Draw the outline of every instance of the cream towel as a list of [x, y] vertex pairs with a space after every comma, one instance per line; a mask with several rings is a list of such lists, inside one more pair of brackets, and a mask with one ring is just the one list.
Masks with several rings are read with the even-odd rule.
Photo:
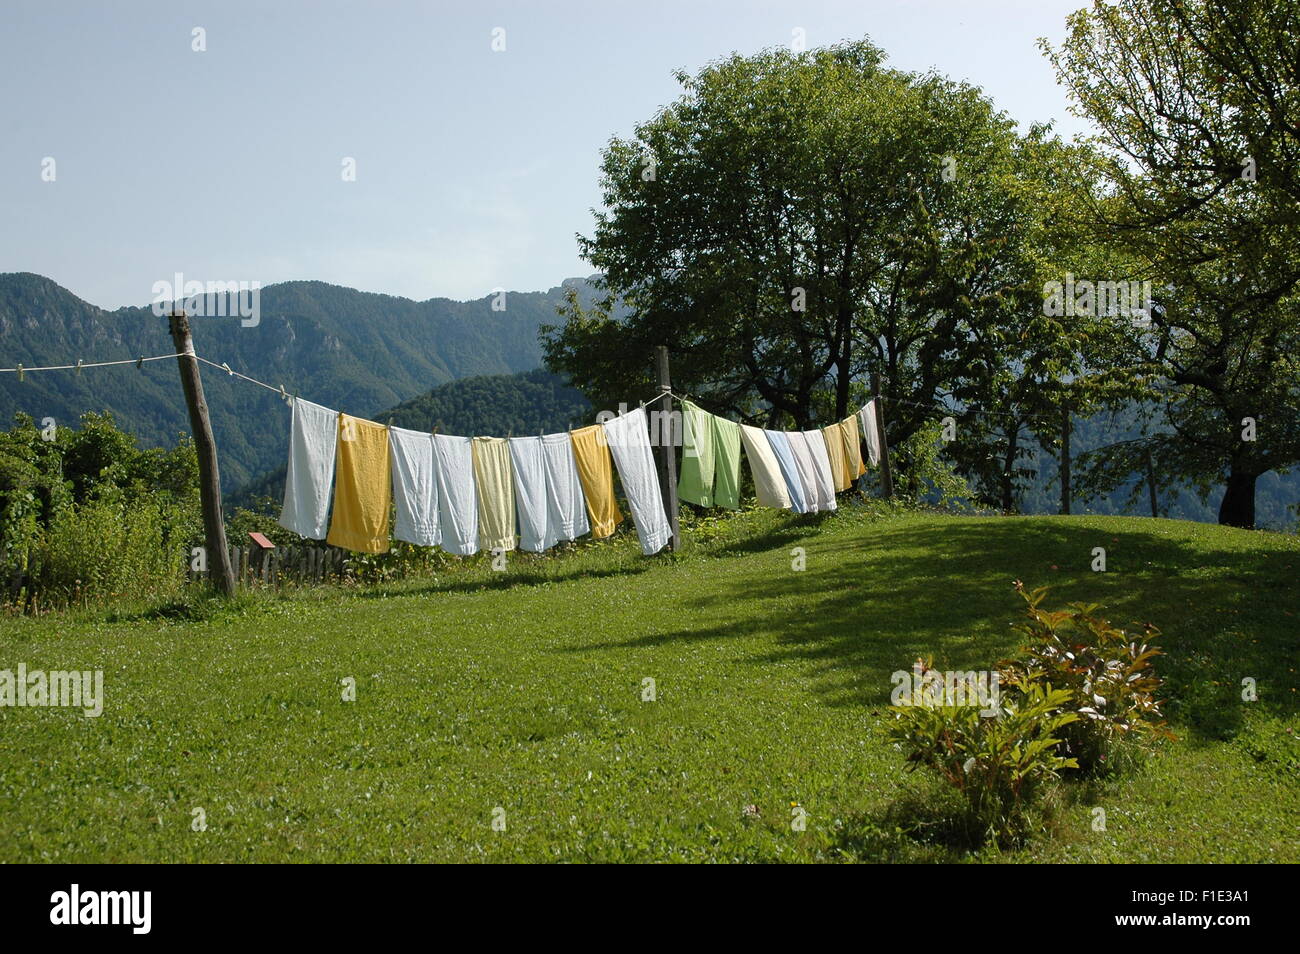
[[485, 550], [514, 550], [516, 546], [514, 491], [509, 447], [506, 438], [474, 437], [472, 444], [473, 467], [478, 498], [479, 546]]
[[740, 424], [741, 437], [750, 467], [759, 506], [790, 509], [792, 504], [777, 458], [765, 433], [760, 428]]

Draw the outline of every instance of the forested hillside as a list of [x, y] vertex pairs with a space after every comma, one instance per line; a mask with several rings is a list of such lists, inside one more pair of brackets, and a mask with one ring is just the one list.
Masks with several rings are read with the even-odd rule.
[[[504, 310], [493, 310], [491, 297], [465, 302], [434, 298], [423, 302], [302, 280], [263, 288], [258, 325], [244, 328], [238, 318], [195, 318], [192, 323], [199, 354], [309, 399], [356, 414], [373, 415], [453, 379], [531, 370], [541, 366], [538, 326], [553, 319], [565, 287], [542, 292], [508, 292]], [[156, 318], [148, 306], [109, 312], [89, 304], [48, 278], [28, 273], [0, 274], [0, 366], [42, 366], [167, 354], [173, 350], [165, 319]], [[10, 422], [17, 411], [72, 426], [85, 411], [110, 411], [121, 428], [138, 436], [143, 446], [172, 446], [188, 425], [174, 361], [73, 372], [0, 375], [0, 421]], [[282, 464], [290, 415], [276, 394], [205, 367], [204, 378], [226, 486], [238, 486]], [[586, 292], [583, 280], [567, 282]]]

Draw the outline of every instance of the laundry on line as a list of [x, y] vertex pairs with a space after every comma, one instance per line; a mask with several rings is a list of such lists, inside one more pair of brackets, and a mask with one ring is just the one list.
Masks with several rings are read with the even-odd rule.
[[[589, 427], [533, 437], [509, 438], [433, 434], [367, 421], [293, 397], [288, 467], [280, 524], [299, 535], [360, 552], [385, 553], [391, 538], [420, 546], [437, 546], [454, 555], [522, 549], [537, 553], [590, 533], [594, 539], [609, 537], [624, 519], [613, 482], [616, 471], [643, 553], [655, 554], [670, 542], [671, 531], [649, 437], [649, 421], [643, 406]], [[836, 496], [879, 460], [880, 439], [873, 402], [841, 421], [820, 429], [776, 431], [735, 423], [682, 399], [685, 423], [679, 497], [702, 506], [740, 507], [741, 459], [747, 459], [759, 505], [805, 513], [837, 509]]]

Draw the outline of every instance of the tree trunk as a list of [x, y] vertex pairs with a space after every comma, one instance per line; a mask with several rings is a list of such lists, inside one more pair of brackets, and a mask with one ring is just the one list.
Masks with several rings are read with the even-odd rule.
[[1061, 497], [1060, 514], [1069, 516], [1071, 512], [1071, 441], [1072, 423], [1069, 403], [1063, 404], [1062, 439], [1059, 472]]
[[1258, 474], [1244, 473], [1234, 470], [1228, 476], [1224, 495], [1219, 509], [1218, 520], [1219, 524], [1250, 529], [1255, 529], [1255, 487]]
[[841, 308], [838, 317], [838, 325], [841, 338], [841, 349], [837, 370], [836, 393], [836, 415], [837, 421], [847, 417], [851, 378], [852, 338], [850, 331], [852, 324], [852, 313], [851, 309]]
[[1008, 514], [1013, 512], [1015, 507], [1014, 494], [1014, 469], [1018, 449], [1019, 427], [1010, 428], [1010, 430], [1003, 471], [1001, 477], [1001, 507], [1003, 512]]

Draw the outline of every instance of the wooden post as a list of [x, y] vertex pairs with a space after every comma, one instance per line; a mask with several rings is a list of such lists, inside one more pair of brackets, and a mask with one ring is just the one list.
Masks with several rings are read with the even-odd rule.
[[1158, 517], [1158, 505], [1157, 488], [1152, 455], [1149, 449], [1145, 453], [1146, 473], [1148, 486], [1151, 515], [1153, 518]]
[[656, 401], [658, 407], [660, 424], [658, 440], [662, 447], [661, 459], [662, 465], [662, 492], [671, 530], [671, 549], [675, 552], [680, 551], [679, 516], [676, 463], [676, 443], [678, 436], [671, 413], [672, 405], [668, 349], [664, 344], [656, 347], [656, 372], [661, 395]]
[[1069, 405], [1067, 401], [1062, 408], [1062, 439], [1060, 463], [1060, 511], [1062, 515], [1071, 515], [1071, 449], [1070, 445], [1072, 424]]
[[872, 374], [873, 384], [873, 403], [877, 432], [880, 448], [880, 477], [883, 497], [889, 498], [893, 496], [893, 480], [892, 471], [885, 428], [885, 418], [881, 393], [879, 372], [874, 370]]
[[170, 315], [170, 331], [178, 356], [177, 360], [198, 460], [201, 504], [210, 576], [217, 590], [225, 596], [233, 596], [236, 590], [221, 510], [222, 504], [217, 454], [188, 319], [183, 310]]

